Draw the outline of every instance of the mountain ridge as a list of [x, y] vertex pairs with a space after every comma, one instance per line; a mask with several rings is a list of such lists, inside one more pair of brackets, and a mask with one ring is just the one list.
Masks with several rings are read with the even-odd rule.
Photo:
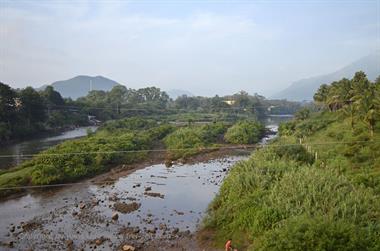
[[[100, 75], [97, 76], [79, 75], [72, 78], [65, 80], [56, 81], [49, 85], [51, 86], [63, 96], [61, 97], [76, 99], [80, 97], [86, 96], [90, 90], [100, 90], [107, 91], [111, 90], [115, 86], [120, 84], [115, 81]], [[43, 90], [47, 85], [38, 88]]]
[[356, 71], [364, 71], [367, 75], [368, 79], [372, 81], [376, 79], [380, 74], [380, 51], [375, 52], [370, 54], [357, 60], [346, 66], [331, 73], [327, 74], [318, 75], [313, 77], [301, 79], [294, 82], [288, 87], [276, 94], [271, 97], [273, 98], [280, 99], [284, 99], [298, 101], [309, 101], [313, 99], [313, 95], [321, 84], [328, 84], [334, 81], [339, 80], [343, 78], [352, 78]]

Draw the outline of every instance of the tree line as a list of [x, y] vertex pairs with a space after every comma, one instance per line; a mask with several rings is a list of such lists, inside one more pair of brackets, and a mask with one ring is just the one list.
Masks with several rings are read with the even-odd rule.
[[149, 87], [137, 89], [128, 88], [119, 84], [109, 91], [93, 90], [87, 96], [79, 98], [75, 101], [69, 98], [64, 98], [51, 86], [46, 87], [43, 91], [38, 91], [29, 86], [24, 89], [13, 89], [7, 85], [0, 82], [0, 141], [4, 142], [29, 136], [42, 131], [61, 129], [67, 127], [89, 125], [88, 116], [95, 116], [96, 120], [104, 121], [136, 116], [145, 116], [166, 117], [170, 115], [181, 116], [188, 113], [191, 119], [194, 113], [201, 114], [219, 114], [218, 116], [226, 120], [235, 120], [242, 117], [262, 117], [268, 114], [285, 114], [293, 113], [301, 107], [300, 103], [283, 100], [269, 100], [258, 94], [251, 95], [244, 91], [231, 95], [221, 97], [217, 95], [213, 97], [192, 97], [184, 95], [173, 100], [163, 91], [156, 87]]
[[15, 90], [11, 88], [6, 84], [0, 83], [0, 142], [5, 142], [11, 139], [20, 138], [31, 135], [38, 132], [54, 128], [59, 128], [74, 124], [79, 125], [87, 124], [87, 118], [83, 114], [73, 113], [62, 108], [58, 109], [55, 107], [61, 107], [70, 103], [70, 100], [63, 99], [59, 93], [49, 86], [43, 91], [38, 92], [31, 87], [19, 90]]
[[366, 124], [371, 135], [373, 136], [375, 124], [380, 120], [380, 76], [373, 82], [369, 81], [365, 73], [361, 71], [358, 71], [351, 80], [346, 78], [334, 82], [328, 85], [326, 84], [321, 85], [315, 94], [314, 97], [315, 102], [319, 103], [323, 109], [327, 109], [332, 112], [341, 110], [350, 117], [351, 127], [353, 130], [355, 126], [355, 121], [362, 121]]

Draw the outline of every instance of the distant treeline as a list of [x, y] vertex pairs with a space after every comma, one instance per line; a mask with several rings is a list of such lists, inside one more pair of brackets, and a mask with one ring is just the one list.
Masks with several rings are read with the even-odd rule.
[[85, 125], [87, 122], [87, 116], [83, 113], [75, 113], [62, 108], [67, 105], [70, 105], [71, 101], [69, 100], [64, 100], [59, 93], [49, 86], [44, 91], [38, 92], [34, 89], [30, 87], [20, 90], [13, 90], [7, 85], [0, 83], [0, 143], [6, 142], [12, 139], [26, 137], [45, 130], [61, 128], [71, 125]]
[[[246, 92], [242, 91], [233, 95], [221, 97], [217, 96], [211, 97], [191, 97], [184, 95], [172, 101], [166, 93], [155, 87], [150, 87], [138, 89], [131, 89], [121, 85], [116, 86], [108, 92], [96, 90], [90, 92], [87, 96], [74, 100], [64, 98], [49, 85], [44, 91], [37, 91], [31, 87], [16, 90], [5, 84], [0, 83], [0, 142], [4, 143], [10, 140], [26, 137], [42, 131], [61, 129], [71, 126], [80, 126], [89, 124], [89, 116], [95, 116], [93, 119], [101, 122], [135, 116], [148, 116], [158, 118], [173, 116], [170, 118], [185, 117], [184, 114], [192, 114], [187, 116], [189, 122], [198, 118], [222, 118], [226, 120], [235, 120], [242, 117], [262, 117], [268, 114], [291, 114], [300, 109], [301, 104], [296, 102], [289, 102], [285, 100], [268, 100], [258, 94], [250, 95]], [[212, 114], [210, 117], [205, 114]]]

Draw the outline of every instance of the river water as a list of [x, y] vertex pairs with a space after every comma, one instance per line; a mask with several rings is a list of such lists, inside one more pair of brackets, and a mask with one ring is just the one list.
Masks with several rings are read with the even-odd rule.
[[[174, 165], [169, 168], [162, 164], [153, 165], [140, 169], [125, 177], [121, 177], [111, 185], [94, 185], [88, 182], [75, 185], [59, 190], [51, 190], [44, 193], [39, 192], [29, 194], [17, 199], [9, 200], [0, 204], [1, 221], [0, 226], [0, 240], [6, 248], [12, 242], [14, 250], [26, 250], [30, 248], [34, 250], [66, 250], [68, 240], [73, 240], [74, 250], [84, 249], [89, 250], [93, 249], [95, 240], [104, 239], [104, 243], [98, 246], [96, 250], [116, 250], [120, 246], [128, 243], [134, 246], [143, 246], [153, 240], [169, 241], [173, 238], [192, 233], [197, 227], [204, 215], [208, 205], [218, 191], [223, 179], [230, 169], [237, 161], [247, 158], [247, 156], [234, 156], [192, 164]], [[129, 205], [134, 202], [140, 207], [136, 210], [129, 213], [118, 212], [115, 208], [115, 203], [125, 203]], [[112, 215], [116, 211], [119, 216], [118, 220], [112, 220]]]
[[[64, 250], [68, 248], [75, 250], [120, 250], [123, 245], [127, 244], [139, 247], [143, 250], [181, 250], [178, 245], [177, 240], [192, 235], [199, 225], [205, 215], [208, 206], [217, 193], [224, 178], [236, 162], [249, 158], [246, 156], [230, 156], [189, 164], [176, 164], [168, 168], [163, 164], [148, 165], [125, 176], [121, 176], [111, 183], [93, 184], [90, 180], [58, 189], [37, 189], [21, 197], [0, 202], [0, 250]], [[265, 122], [268, 127], [276, 132], [279, 118], [268, 118]], [[133, 210], [123, 211], [116, 205], [133, 206]], [[163, 249], [155, 248], [155, 241], [163, 245]], [[118, 213], [118, 220], [111, 218], [114, 213]], [[266, 143], [268, 139], [263, 139], [262, 143]], [[153, 249], [147, 248], [153, 245]]]
[[[87, 135], [87, 130], [95, 131], [98, 128], [95, 126], [90, 126], [88, 127], [81, 127], [61, 133], [62, 134], [47, 136], [43, 136], [43, 137], [25, 141], [3, 147], [0, 147], [0, 155], [10, 155], [13, 157], [1, 158], [0, 161], [0, 169], [8, 169], [12, 167], [16, 166], [20, 164], [24, 161], [30, 159], [30, 157], [22, 156], [28, 154], [35, 154], [47, 149], [64, 141], [71, 139], [82, 137]], [[265, 118], [261, 121], [270, 129], [277, 130], [278, 124], [281, 122], [286, 121], [292, 118], [292, 115], [273, 115]]]
[[25, 141], [3, 147], [0, 148], [0, 155], [12, 155], [12, 157], [2, 158], [0, 160], [0, 169], [7, 169], [16, 166], [20, 164], [24, 161], [31, 158], [29, 157], [21, 156], [27, 154], [34, 154], [40, 152], [60, 143], [67, 140], [82, 137], [87, 135], [87, 130], [95, 131], [98, 128], [95, 126], [91, 126], [87, 127], [81, 127], [58, 134], [43, 137]]

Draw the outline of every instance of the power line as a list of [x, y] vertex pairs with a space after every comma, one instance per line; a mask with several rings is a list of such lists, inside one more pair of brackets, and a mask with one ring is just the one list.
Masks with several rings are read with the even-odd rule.
[[[49, 107], [52, 108], [74, 109], [83, 110], [83, 109], [104, 110], [126, 111], [151, 111], [149, 112], [156, 111], [182, 111], [197, 112], [195, 111], [189, 111], [188, 109], [184, 108], [157, 108], [153, 107], [149, 108], [134, 108], [112, 107], [93, 107], [81, 106], [59, 105], [53, 105]], [[259, 105], [253, 105], [250, 107], [225, 107], [213, 108], [214, 107], [206, 108], [204, 109], [208, 110], [242, 110], [246, 111], [261, 107], [274, 109], [272, 108], [283, 107], [280, 105], [269, 105], [271, 104], [265, 105], [261, 104]], [[286, 105], [285, 108], [287, 108]], [[119, 104], [114, 104], [117, 105]]]
[[[199, 150], [197, 151], [214, 150], [224, 150], [235, 149], [266, 148], [273, 147], [296, 146], [300, 146], [303, 144], [296, 143], [291, 144], [268, 144], [262, 145], [258, 144], [250, 145], [228, 146], [203, 147], [195, 148], [191, 148], [155, 149], [126, 150], [101, 151], [91, 151], [77, 152], [55, 153], [46, 153], [40, 152], [42, 153], [28, 154], [20, 154], [0, 155], [0, 158], [30, 157], [41, 156], [57, 156], [76, 155], [99, 154], [106, 154], [129, 153], [137, 153], [160, 152], [183, 151]], [[316, 146], [321, 145], [348, 144], [365, 143], [376, 143], [380, 141], [371, 140], [367, 141], [363, 140], [364, 141], [339, 141], [325, 142], [309, 143], [305, 142], [304, 144], [311, 146], [316, 145]]]
[[[140, 152], [163, 152], [177, 150], [203, 150], [220, 149], [218, 150], [225, 149], [236, 149], [259, 148], [279, 147], [288, 146], [301, 146], [301, 144], [266, 144], [264, 145], [248, 145], [225, 147], [218, 147], [196, 148], [189, 148], [167, 149], [159, 149], [145, 150], [123, 151], [118, 151], [96, 152], [91, 152], [69, 153], [65, 153], [64, 155], [69, 154], [81, 154], [104, 153], [117, 153]], [[106, 180], [102, 182], [87, 182], [67, 183], [63, 183], [43, 185], [14, 186], [8, 187], [0, 187], [0, 190], [25, 189], [42, 188], [50, 188], [67, 186], [80, 185], [89, 185], [87, 184], [99, 185], [108, 184], [108, 183], [117, 181], [119, 179], [112, 179], [110, 180]], [[308, 143], [310, 144], [304, 143], [309, 146], [316, 145], [346, 144], [361, 143], [371, 143], [380, 142], [380, 141], [376, 141], [370, 140], [372, 141], [362, 141], [340, 142], [328, 142]], [[0, 155], [1, 158], [7, 155]], [[53, 154], [56, 155], [62, 155], [64, 154]]]

